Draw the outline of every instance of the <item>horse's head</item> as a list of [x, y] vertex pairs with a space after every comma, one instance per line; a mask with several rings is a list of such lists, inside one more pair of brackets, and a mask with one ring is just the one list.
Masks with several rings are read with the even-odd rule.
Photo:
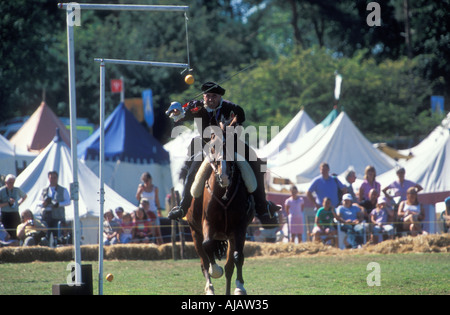
[[234, 128], [227, 127], [233, 118], [228, 121], [224, 121], [223, 116], [219, 126], [212, 127], [211, 140], [209, 143], [209, 151], [207, 157], [216, 175], [216, 178], [220, 186], [224, 188], [228, 187], [230, 184], [235, 165], [234, 152]]

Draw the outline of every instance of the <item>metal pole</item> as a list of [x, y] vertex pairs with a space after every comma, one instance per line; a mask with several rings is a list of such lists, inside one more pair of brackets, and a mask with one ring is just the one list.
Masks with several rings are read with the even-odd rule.
[[120, 93], [120, 102], [124, 104], [125, 104], [125, 88], [124, 77], [122, 76], [120, 77], [122, 84], [122, 89]]
[[[163, 11], [184, 12], [189, 10], [189, 6], [163, 5], [140, 5], [118, 4], [89, 4], [77, 3], [81, 9], [100, 10], [104, 10], [127, 11]], [[63, 9], [67, 8], [70, 3], [58, 3], [58, 8]]]
[[99, 295], [103, 295], [103, 231], [104, 209], [104, 176], [103, 172], [104, 164], [104, 127], [105, 105], [105, 63], [102, 61], [100, 65], [100, 128], [99, 126], [100, 134], [99, 163], [99, 180], [100, 186], [99, 190], [100, 196], [100, 206], [99, 229], [99, 272], [98, 277]]
[[151, 61], [127, 60], [115, 59], [112, 59], [94, 58], [94, 61], [100, 62], [102, 61], [106, 63], [104, 64], [116, 64], [131, 65], [152, 66], [166, 67], [181, 68], [186, 68], [190, 65], [187, 64], [181, 63], [157, 62]]
[[69, 93], [70, 115], [71, 154], [72, 162], [72, 168], [73, 182], [70, 187], [71, 197], [73, 201], [74, 214], [73, 217], [74, 248], [75, 270], [75, 285], [81, 285], [82, 281], [81, 268], [80, 232], [79, 209], [78, 169], [77, 146], [77, 132], [76, 109], [75, 71], [74, 50], [74, 41], [73, 24], [71, 18], [72, 7], [68, 6], [66, 12], [67, 33], [68, 65]]

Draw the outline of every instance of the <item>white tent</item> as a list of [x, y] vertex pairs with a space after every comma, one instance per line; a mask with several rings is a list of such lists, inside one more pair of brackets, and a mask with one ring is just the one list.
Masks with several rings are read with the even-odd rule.
[[17, 147], [4, 137], [0, 134], [0, 175], [5, 175], [10, 174], [17, 175], [16, 168], [25, 168], [38, 154], [30, 153]]
[[350, 168], [353, 168], [359, 178], [363, 178], [365, 166], [373, 165], [379, 174], [387, 171], [395, 167], [395, 161], [375, 148], [361, 133], [351, 121], [346, 112], [341, 112], [337, 118], [329, 126], [320, 129], [314, 128], [302, 138], [298, 144], [299, 152], [294, 152], [290, 155], [294, 158], [284, 160], [278, 159], [278, 164], [274, 165], [269, 163], [268, 167], [273, 177], [277, 176], [290, 179], [294, 183], [308, 183], [314, 178], [319, 175], [319, 164], [326, 161], [330, 166], [331, 173], [342, 174]]
[[[415, 152], [422, 152], [413, 158], [402, 164], [406, 171], [406, 178], [421, 185], [424, 189], [424, 191], [429, 193], [450, 191], [450, 129], [439, 125], [425, 141], [421, 146], [420, 150]], [[381, 184], [383, 188], [398, 179], [395, 169], [377, 176], [377, 179]]]
[[314, 122], [302, 108], [296, 115], [276, 136], [272, 138], [272, 140], [259, 150], [258, 149], [257, 153], [260, 158], [270, 158], [274, 156], [279, 152], [285, 149], [289, 145], [295, 142], [317, 125]]
[[[35, 214], [40, 214], [40, 208], [39, 206], [42, 189], [49, 185], [48, 176], [49, 171], [57, 171], [59, 175], [58, 184], [66, 188], [70, 191], [70, 184], [73, 180], [72, 171], [72, 163], [70, 150], [64, 142], [56, 137], [16, 179], [16, 186], [20, 187], [28, 196], [20, 208], [21, 210], [30, 209]], [[78, 162], [79, 190], [79, 214], [82, 224], [82, 244], [98, 243], [98, 219], [100, 211], [99, 198], [99, 179], [84, 163]], [[137, 208], [105, 184], [105, 200], [104, 207], [105, 211], [120, 206], [124, 208], [125, 212], [131, 212]], [[69, 221], [73, 219], [73, 204], [65, 208], [66, 220]], [[89, 226], [85, 222], [90, 222]]]
[[164, 145], [164, 149], [169, 152], [170, 158], [170, 164], [172, 180], [175, 189], [182, 193], [184, 187], [182, 183], [179, 178], [180, 172], [185, 162], [188, 158], [188, 148], [191, 142], [194, 137], [199, 136], [199, 134], [196, 128], [192, 129], [184, 126], [178, 126], [173, 129], [172, 136], [175, 138]]

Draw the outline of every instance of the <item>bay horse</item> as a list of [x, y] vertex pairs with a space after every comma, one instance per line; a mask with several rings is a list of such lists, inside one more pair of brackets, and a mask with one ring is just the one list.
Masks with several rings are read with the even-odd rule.
[[[210, 278], [220, 278], [224, 273], [223, 268], [216, 263], [216, 259], [220, 260], [226, 253], [225, 275], [226, 279], [226, 294], [229, 295], [231, 290], [231, 279], [236, 265], [237, 272], [235, 295], [246, 295], [242, 271], [244, 260], [243, 250], [246, 238], [247, 227], [254, 217], [254, 206], [253, 197], [249, 194], [253, 188], [249, 188], [250, 177], [254, 175], [246, 161], [237, 161], [235, 151], [232, 156], [226, 153], [226, 138], [222, 126], [222, 137], [215, 137], [211, 142], [215, 140], [216, 144], [211, 150], [214, 154], [214, 150], [222, 146], [224, 154], [216, 154], [214, 159], [205, 158], [197, 174], [195, 181], [201, 180], [199, 184], [194, 183], [191, 192], [194, 197], [186, 217], [190, 227], [195, 247], [201, 261], [201, 268], [206, 280], [205, 292], [208, 296], [214, 294], [214, 288]], [[192, 192], [196, 184], [198, 192]], [[256, 190], [256, 178], [253, 184]]]

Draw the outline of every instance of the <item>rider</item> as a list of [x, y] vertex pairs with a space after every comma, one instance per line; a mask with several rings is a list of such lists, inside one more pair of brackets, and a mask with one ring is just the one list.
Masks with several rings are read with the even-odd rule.
[[[173, 102], [166, 113], [177, 122], [192, 120], [195, 118], [200, 118], [201, 126], [198, 126], [200, 134], [204, 136], [204, 130], [210, 126], [218, 126], [223, 117], [226, 121], [232, 120], [228, 126], [242, 125], [245, 120], [245, 115], [244, 111], [241, 107], [221, 98], [225, 93], [225, 89], [213, 82], [207, 82], [202, 85], [203, 97], [203, 101], [195, 100], [188, 103], [183, 106], [177, 102]], [[273, 224], [277, 222], [274, 214], [281, 209], [271, 202], [266, 200], [264, 185], [264, 173], [261, 172], [262, 160], [255, 158], [249, 159], [248, 155], [256, 157], [253, 150], [250, 154], [251, 149], [245, 144], [247, 152], [245, 155], [256, 176], [257, 182], [257, 189], [252, 194], [254, 198], [256, 214], [260, 220], [262, 224]], [[180, 219], [185, 216], [192, 200], [190, 189], [193, 183], [196, 174], [202, 162], [201, 156], [202, 152], [195, 152], [195, 148], [200, 146], [194, 146], [195, 138], [191, 141], [190, 152], [191, 156], [189, 161], [186, 164], [188, 168], [183, 195], [180, 206], [175, 207], [168, 213], [168, 218], [174, 220]], [[209, 141], [209, 138], [203, 141]]]

